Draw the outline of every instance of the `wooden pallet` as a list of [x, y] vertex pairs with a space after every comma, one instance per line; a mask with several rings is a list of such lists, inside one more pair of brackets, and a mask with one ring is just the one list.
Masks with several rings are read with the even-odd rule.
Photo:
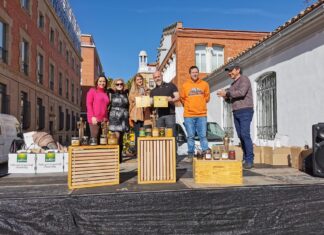
[[243, 183], [243, 179], [242, 162], [237, 160], [200, 160], [194, 159], [193, 166], [193, 172], [195, 183], [200, 184], [209, 184], [230, 185], [240, 185]]
[[98, 145], [96, 146], [83, 146], [69, 147], [69, 161], [68, 182], [68, 186], [70, 189], [90, 187], [109, 185], [114, 185], [119, 184], [119, 145]]
[[176, 183], [176, 160], [175, 141], [175, 137], [139, 137], [137, 141], [138, 141], [138, 184], [161, 183]]

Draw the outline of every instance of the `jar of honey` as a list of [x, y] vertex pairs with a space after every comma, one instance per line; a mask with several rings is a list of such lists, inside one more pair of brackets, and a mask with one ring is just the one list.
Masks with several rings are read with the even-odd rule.
[[115, 133], [112, 133], [108, 134], [108, 145], [118, 145], [118, 140]]
[[165, 136], [168, 137], [173, 137], [173, 129], [171, 128], [165, 128]]
[[153, 128], [152, 132], [152, 136], [155, 137], [159, 137], [159, 129], [157, 128]]
[[72, 137], [71, 140], [71, 146], [79, 146], [80, 145], [80, 141], [79, 137]]

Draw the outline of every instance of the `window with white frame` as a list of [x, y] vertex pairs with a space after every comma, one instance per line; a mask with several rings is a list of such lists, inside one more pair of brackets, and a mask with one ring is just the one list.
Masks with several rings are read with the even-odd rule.
[[257, 84], [257, 91], [256, 89], [257, 97], [257, 134], [258, 138], [268, 140], [273, 140], [277, 132], [277, 106], [276, 83], [276, 72], [267, 72], [262, 75], [256, 80]]
[[224, 64], [224, 48], [220, 46], [213, 46], [211, 51], [211, 55], [212, 61], [211, 60], [212, 71], [220, 67]]
[[232, 108], [231, 103], [226, 102], [223, 98], [223, 127], [225, 134], [226, 132], [228, 136], [232, 138], [234, 137], [233, 119]]
[[196, 45], [195, 50], [195, 57], [196, 65], [199, 69], [200, 72], [206, 72], [206, 45]]

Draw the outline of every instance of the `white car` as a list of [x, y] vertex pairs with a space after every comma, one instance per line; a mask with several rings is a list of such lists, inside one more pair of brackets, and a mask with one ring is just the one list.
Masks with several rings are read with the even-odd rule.
[[17, 119], [17, 118], [11, 115], [4, 114], [0, 114], [0, 163], [3, 163], [8, 161], [8, 156], [10, 149], [11, 144], [14, 139], [17, 139], [17, 134], [21, 132], [20, 128], [20, 124]]
[[[176, 110], [176, 129], [177, 135], [176, 139], [177, 145], [177, 152], [178, 156], [183, 155], [187, 155], [188, 150], [187, 141], [187, 135], [186, 130], [184, 124], [183, 112], [183, 108], [181, 107], [177, 107]], [[213, 145], [222, 145], [225, 134], [224, 130], [215, 122], [212, 122], [208, 120], [207, 123], [207, 135], [208, 145], [211, 149]], [[196, 134], [195, 139], [195, 155], [199, 149], [200, 150], [201, 150], [199, 138]]]

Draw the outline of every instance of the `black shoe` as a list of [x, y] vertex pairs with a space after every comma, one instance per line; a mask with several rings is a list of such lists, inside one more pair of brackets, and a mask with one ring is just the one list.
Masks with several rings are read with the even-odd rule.
[[243, 168], [246, 169], [252, 169], [254, 167], [253, 163], [247, 162], [246, 161], [243, 165]]

